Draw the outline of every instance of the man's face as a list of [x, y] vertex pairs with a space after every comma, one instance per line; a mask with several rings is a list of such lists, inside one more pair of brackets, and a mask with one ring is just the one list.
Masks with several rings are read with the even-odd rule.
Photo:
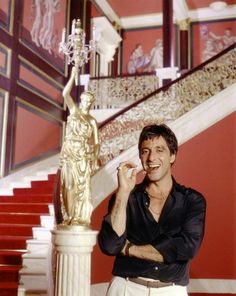
[[140, 158], [143, 168], [146, 172], [146, 175], [149, 180], [154, 182], [156, 181], [160, 181], [171, 176], [171, 165], [175, 159], [175, 154], [170, 155], [170, 151], [165, 140], [162, 136], [159, 136], [143, 141], [141, 145], [139, 154]]

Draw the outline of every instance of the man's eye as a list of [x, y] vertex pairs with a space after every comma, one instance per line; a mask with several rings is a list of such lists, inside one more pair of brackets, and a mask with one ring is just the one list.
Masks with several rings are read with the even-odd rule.
[[164, 151], [164, 149], [162, 148], [157, 148], [156, 151], [160, 153]]
[[141, 154], [142, 152], [142, 156], [143, 154], [147, 154], [148, 152], [148, 150], [142, 150]]

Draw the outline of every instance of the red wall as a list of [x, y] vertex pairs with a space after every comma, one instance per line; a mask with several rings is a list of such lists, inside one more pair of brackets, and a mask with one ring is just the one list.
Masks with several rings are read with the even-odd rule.
[[28, 110], [23, 107], [19, 106], [17, 107], [16, 126], [15, 134], [14, 157], [14, 164], [16, 165], [20, 163], [39, 156], [52, 151], [56, 151], [61, 144], [61, 128], [56, 122], [52, 121], [40, 116], [39, 117], [40, 113], [35, 113], [30, 109]]
[[[182, 145], [180, 147], [176, 162], [173, 168], [173, 174], [178, 182], [196, 189], [203, 193], [207, 201], [207, 212], [205, 237], [200, 251], [192, 263], [191, 270], [191, 278], [207, 278], [236, 279], [236, 255], [234, 250], [236, 243], [235, 219], [236, 205], [236, 187], [235, 182], [236, 178], [236, 160], [235, 156], [236, 146], [236, 113], [234, 113]], [[93, 253], [92, 264], [92, 283], [106, 282], [110, 280], [113, 258], [103, 255], [97, 245]], [[106, 212], [108, 198], [95, 209], [92, 218], [93, 229], [99, 229], [101, 224], [102, 217]]]

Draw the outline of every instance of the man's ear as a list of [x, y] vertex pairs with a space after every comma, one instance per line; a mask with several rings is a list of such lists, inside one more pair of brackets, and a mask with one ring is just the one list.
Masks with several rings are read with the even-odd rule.
[[176, 155], [174, 154], [173, 153], [170, 157], [170, 163], [173, 164], [176, 158]]

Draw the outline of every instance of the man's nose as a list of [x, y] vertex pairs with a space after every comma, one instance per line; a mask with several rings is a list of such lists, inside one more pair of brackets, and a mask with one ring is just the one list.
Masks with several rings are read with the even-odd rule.
[[148, 161], [153, 161], [155, 159], [156, 155], [156, 153], [152, 151], [150, 151], [148, 159], [150, 160]]

